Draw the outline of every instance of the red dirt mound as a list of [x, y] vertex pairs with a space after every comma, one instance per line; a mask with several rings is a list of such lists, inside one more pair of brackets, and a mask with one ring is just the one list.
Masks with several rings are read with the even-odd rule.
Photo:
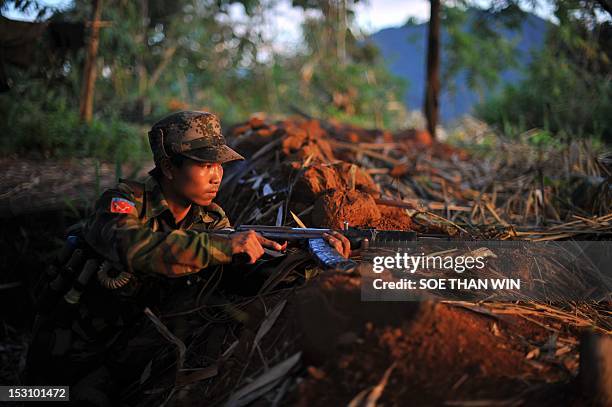
[[[294, 193], [296, 200], [303, 202], [311, 202], [322, 193], [334, 190], [345, 190], [350, 188], [351, 180], [351, 163], [341, 162], [333, 165], [319, 164], [312, 165], [303, 172], [297, 182], [294, 188]], [[354, 180], [356, 189], [378, 196], [378, 188], [372, 179], [370, 175], [358, 167], [355, 167], [355, 175]]]
[[301, 159], [305, 159], [312, 156], [311, 159], [323, 161], [331, 161], [335, 160], [330, 144], [325, 138], [325, 133], [318, 121], [312, 120], [298, 123], [288, 122], [285, 128], [286, 134], [282, 140], [282, 150], [285, 155], [294, 158]]
[[[404, 406], [409, 400], [411, 405], [439, 405], [460, 400], [489, 400], [491, 406], [498, 400], [507, 400], [524, 394], [523, 400], [544, 395], [542, 387], [536, 395], [529, 393], [535, 383], [543, 387], [551, 380], [568, 380], [571, 376], [564, 367], [553, 364], [532, 363], [524, 356], [532, 349], [526, 340], [545, 342], [550, 335], [545, 329], [512, 317], [501, 320], [439, 303], [384, 303], [360, 302], [359, 277], [335, 274], [321, 277], [318, 286], [300, 293], [303, 312], [298, 312], [298, 321], [304, 332], [302, 345], [309, 368], [305, 369], [304, 378], [294, 395], [298, 405], [347, 405], [359, 392], [377, 384], [387, 369], [394, 364], [388, 383], [379, 401], [381, 405]], [[546, 403], [538, 405], [557, 405], [563, 395], [558, 392], [544, 398]]]
[[381, 214], [373, 198], [370, 194], [357, 190], [351, 191], [341, 191], [337, 190], [332, 192], [324, 194], [315, 202], [312, 214], [312, 218], [315, 225], [321, 227], [342, 228], [344, 220], [350, 223], [349, 225], [357, 227], [370, 225], [376, 222], [381, 218]]
[[382, 205], [377, 205], [381, 214], [380, 219], [372, 226], [378, 229], [385, 230], [412, 230], [412, 222], [411, 217], [407, 214], [405, 209]]
[[426, 147], [431, 147], [434, 142], [433, 138], [427, 130], [408, 129], [397, 132], [393, 136], [393, 140], [400, 142], [409, 142], [414, 143], [419, 146]]

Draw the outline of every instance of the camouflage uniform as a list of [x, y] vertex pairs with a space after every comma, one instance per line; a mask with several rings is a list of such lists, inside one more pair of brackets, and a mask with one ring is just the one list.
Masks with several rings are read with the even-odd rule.
[[[231, 262], [231, 246], [227, 237], [211, 235], [201, 232], [211, 229], [221, 229], [230, 227], [230, 222], [222, 209], [214, 203], [204, 208], [193, 203], [186, 217], [177, 225], [158, 184], [154, 177], [149, 176], [143, 184], [124, 180], [115, 187], [104, 192], [96, 205], [96, 212], [88, 220], [84, 227], [84, 237], [88, 244], [106, 259], [121, 264], [129, 273], [156, 273], [171, 277], [178, 277], [197, 272], [209, 266]], [[117, 198], [123, 199], [134, 204], [127, 213], [112, 213], [111, 204]]]
[[[86, 220], [82, 229], [82, 237], [89, 247], [103, 259], [130, 276], [129, 284], [116, 290], [108, 290], [94, 278], [79, 302], [76, 314], [61, 324], [56, 318], [43, 320], [35, 331], [28, 356], [27, 381], [31, 384], [72, 384], [85, 377], [85, 394], [101, 393], [94, 405], [114, 405], [107, 395], [134, 381], [165, 341], [155, 330], [142, 312], [147, 306], [157, 313], [176, 307], [189, 308], [187, 303], [196, 297], [198, 287], [207, 277], [208, 272], [198, 273], [203, 269], [232, 262], [230, 237], [206, 232], [230, 227], [230, 222], [222, 209], [214, 203], [205, 207], [193, 203], [186, 217], [177, 224], [162, 193], [159, 183], [152, 170], [143, 182], [120, 179], [116, 186], [105, 191], [97, 201], [93, 215]], [[200, 112], [178, 112], [156, 123], [148, 134], [156, 164], [176, 153], [200, 161], [221, 163], [243, 158], [225, 145], [218, 120], [213, 114]]]
[[[231, 226], [222, 209], [216, 203], [203, 208], [193, 203], [186, 218], [177, 225], [161, 192], [161, 187], [151, 175], [142, 185], [127, 181], [119, 183], [116, 188], [106, 191], [96, 205], [96, 212], [85, 225], [84, 236], [90, 246], [107, 259], [119, 263], [130, 273], [157, 273], [170, 277], [178, 277], [196, 272], [211, 265], [231, 262], [231, 248], [227, 238], [211, 236], [201, 232], [208, 229], [221, 229]], [[223, 163], [244, 158], [226, 145], [218, 118], [206, 112], [179, 112], [165, 118], [155, 124], [148, 135], [156, 164], [172, 155], [182, 155], [198, 161]]]

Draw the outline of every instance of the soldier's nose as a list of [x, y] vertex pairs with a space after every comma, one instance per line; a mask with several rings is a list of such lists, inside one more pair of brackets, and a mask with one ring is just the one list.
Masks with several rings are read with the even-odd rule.
[[212, 169], [210, 181], [212, 184], [219, 184], [221, 181], [223, 173], [223, 169], [221, 165], [217, 165], [212, 168]]

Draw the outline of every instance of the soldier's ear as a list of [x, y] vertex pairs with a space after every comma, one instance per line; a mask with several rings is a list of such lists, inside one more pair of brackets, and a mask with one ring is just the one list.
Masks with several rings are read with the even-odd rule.
[[165, 177], [169, 179], [173, 179], [172, 170], [171, 172], [172, 165], [169, 159], [167, 158], [163, 158], [160, 162], [160, 168]]

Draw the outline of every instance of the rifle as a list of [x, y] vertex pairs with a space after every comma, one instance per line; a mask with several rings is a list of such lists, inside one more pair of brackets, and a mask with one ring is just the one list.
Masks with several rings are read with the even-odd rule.
[[338, 231], [350, 240], [351, 249], [360, 249], [394, 247], [404, 242], [415, 241], [419, 238], [443, 238], [449, 236], [433, 234], [418, 234], [413, 231], [395, 231], [379, 230], [371, 228], [363, 229], [349, 227], [346, 222], [343, 230], [320, 228], [297, 228], [282, 226], [252, 225], [240, 225], [230, 232], [242, 232], [252, 230], [271, 240], [295, 242], [307, 241], [309, 251], [315, 258], [319, 264], [325, 268], [343, 271], [351, 271], [358, 264], [354, 261], [343, 257], [322, 238], [323, 234]]

